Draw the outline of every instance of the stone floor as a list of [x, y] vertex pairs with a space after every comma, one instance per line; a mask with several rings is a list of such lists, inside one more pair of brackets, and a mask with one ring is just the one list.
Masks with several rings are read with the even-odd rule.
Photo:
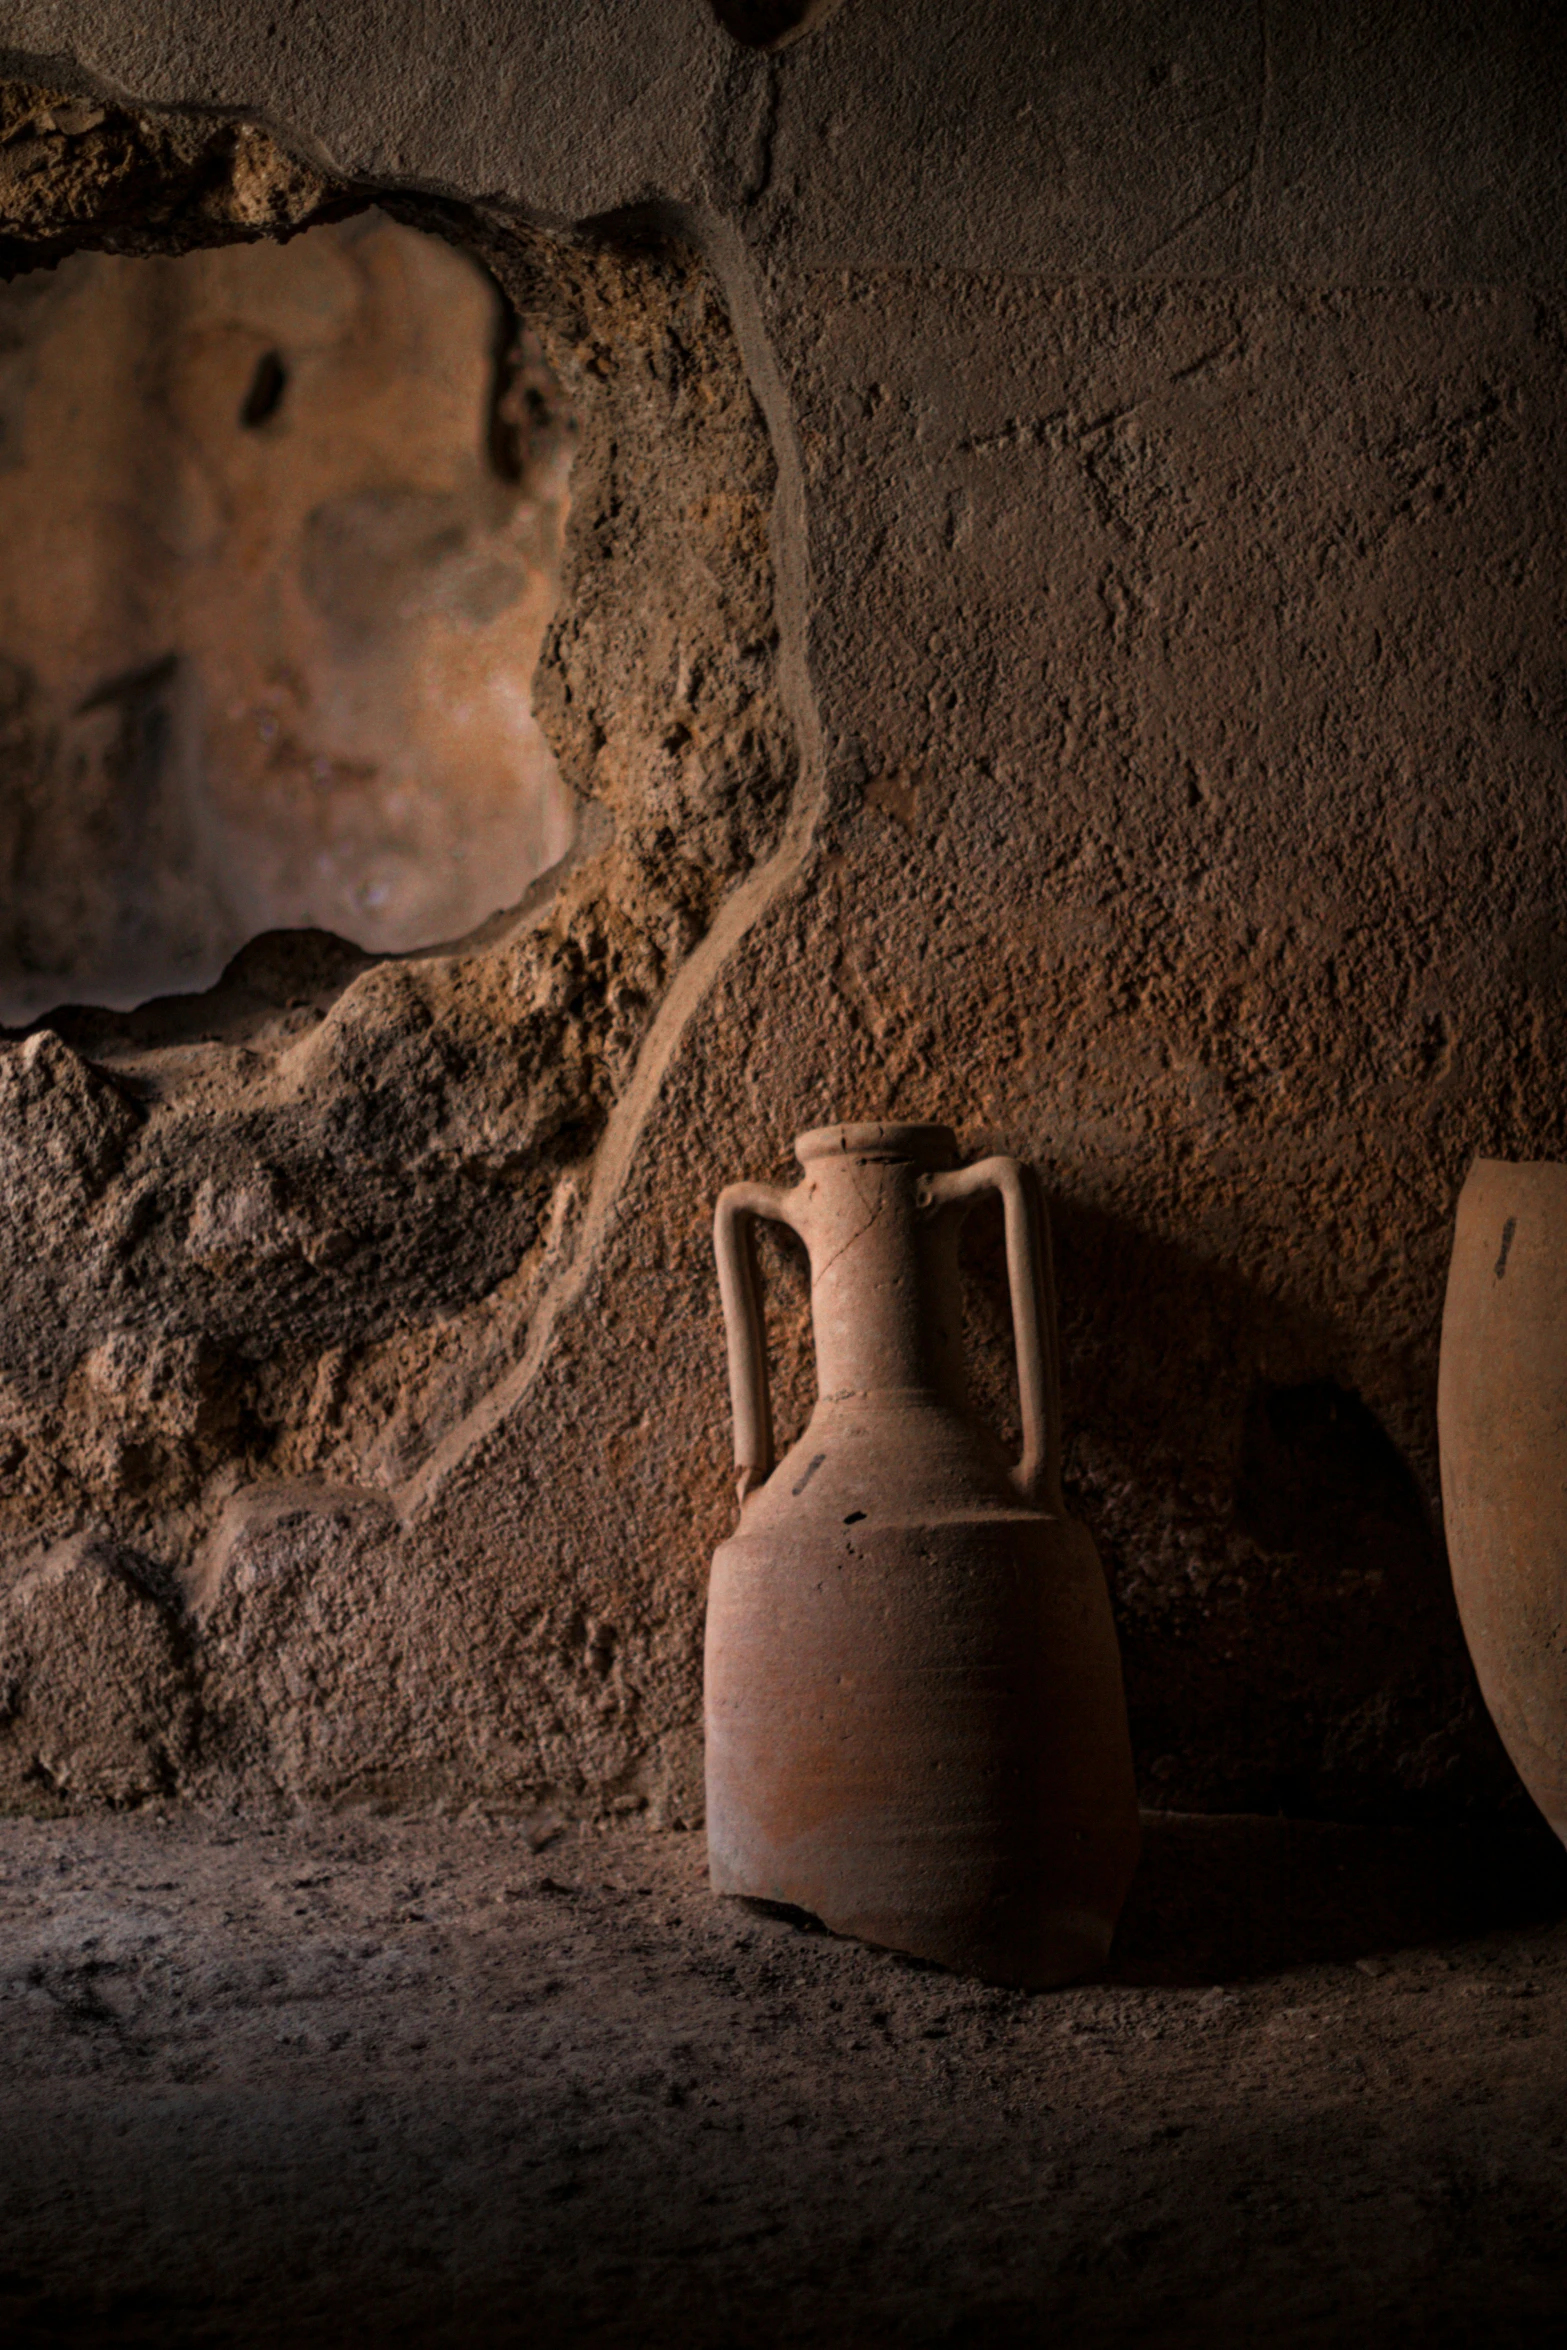
[[1109, 1981], [1036, 1997], [982, 1987], [707, 1894], [701, 1838], [346, 1815], [269, 1822], [142, 1816], [0, 1823], [0, 2341], [35, 2344], [648, 2345], [997, 2350], [1014, 2345], [1507, 2344], [1551, 2338], [1567, 2303], [1567, 1891], [1553, 1845], [1264, 1821], [1157, 1818]]

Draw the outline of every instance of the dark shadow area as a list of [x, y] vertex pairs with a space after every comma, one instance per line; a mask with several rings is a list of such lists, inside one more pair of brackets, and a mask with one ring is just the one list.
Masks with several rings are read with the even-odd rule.
[[1145, 1816], [1142, 1857], [1113, 1946], [1108, 1979], [1134, 1985], [1199, 1986], [1259, 1977], [1297, 1967], [1461, 1941], [1567, 1915], [1567, 1854], [1544, 1825], [1374, 1826], [1234, 1815], [1157, 1814]]
[[[1142, 1854], [1102, 1981], [1146, 1987], [1195, 1988], [1264, 1978], [1300, 1968], [1425, 1950], [1567, 1918], [1567, 1854], [1545, 1825], [1380, 1826], [1263, 1816], [1144, 1813]], [[849, 1942], [803, 1908], [758, 1898], [736, 1897], [735, 1909], [800, 1933]], [[935, 1962], [894, 1951], [899, 1966], [950, 1981], [960, 1980]]]
[[[1344, 1379], [1344, 1332], [1262, 1289], [1231, 1261], [1176, 1247], [1122, 1218], [1071, 1202], [1051, 1204], [1062, 1333], [1066, 1493], [1097, 1544], [1114, 1596], [1140, 1790], [1149, 1809], [1421, 1825], [1528, 1810], [1520, 1786], [1479, 1699], [1424, 1481], [1434, 1474], [1435, 1430], [1424, 1462], [1411, 1462], [1368, 1400]], [[1012, 1371], [999, 1238], [977, 1217], [970, 1298], [977, 1399], [993, 1422], [1010, 1403]], [[1432, 1250], [1431, 1329], [1439, 1322], [1442, 1251]]]
[[197, 992], [156, 997], [130, 1010], [66, 1004], [22, 1030], [0, 1030], [0, 1036], [51, 1031], [83, 1056], [113, 1059], [120, 1055], [218, 1039], [240, 1044], [292, 1011], [325, 1012], [364, 970], [380, 959], [335, 934], [317, 929], [263, 932], [240, 949], [211, 988]]
[[714, 15], [731, 36], [746, 47], [767, 51], [784, 48], [820, 24], [839, 6], [841, 0], [712, 0]]
[[281, 408], [288, 384], [288, 368], [279, 352], [269, 349], [258, 361], [240, 411], [240, 424], [247, 429], [258, 429], [275, 417]]
[[791, 1926], [803, 1933], [821, 1934], [829, 1931], [820, 1918], [802, 1907], [759, 1897], [737, 1896], [737, 1904], [740, 1909], [752, 1915], [769, 1919]]
[[[378, 1815], [202, 1816], [177, 1811], [4, 1824], [0, 1840], [0, 2068], [23, 2126], [0, 2132], [0, 2341], [136, 2349], [526, 2343], [530, 2350], [944, 2350], [1056, 2343], [1085, 2350], [1319, 2350], [1540, 2343], [1560, 2308], [1567, 1991], [1562, 1855], [1438, 1832], [1157, 1815], [1112, 1980], [1034, 1995], [988, 1986], [708, 1893], [701, 1838], [568, 1828], [541, 1867], [522, 1822]], [[1212, 1996], [1214, 1980], [1283, 1965], [1295, 1971]], [[1302, 1964], [1327, 1946], [1370, 1963]]]

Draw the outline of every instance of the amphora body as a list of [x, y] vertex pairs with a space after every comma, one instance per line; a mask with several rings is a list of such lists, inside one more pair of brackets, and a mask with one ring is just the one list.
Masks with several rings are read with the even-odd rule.
[[1443, 1323], [1438, 1408], [1445, 1528], [1459, 1613], [1486, 1704], [1522, 1780], [1558, 1835], [1567, 1843], [1567, 1165], [1513, 1164], [1481, 1159], [1474, 1166], [1461, 1193]]
[[[1101, 1965], [1137, 1858], [1138, 1822], [1117, 1646], [1103, 1573], [1088, 1533], [1066, 1515], [1060, 1493], [1055, 1321], [1042, 1205], [1029, 1170], [1003, 1157], [958, 1170], [953, 1134], [937, 1126], [847, 1125], [810, 1132], [795, 1142], [805, 1179], [791, 1192], [738, 1184], [720, 1198], [715, 1234], [728, 1336], [741, 1508], [738, 1530], [714, 1555], [707, 1619], [705, 1693], [709, 1862], [714, 1889], [802, 1907], [835, 1929], [1001, 1983], [1041, 1986], [1083, 1975]], [[966, 1404], [957, 1246], [964, 1213], [987, 1192], [1003, 1201], [1024, 1436], [1023, 1459], [1011, 1466]], [[752, 1233], [757, 1217], [788, 1224], [808, 1247], [819, 1398], [805, 1433], [776, 1468]]]

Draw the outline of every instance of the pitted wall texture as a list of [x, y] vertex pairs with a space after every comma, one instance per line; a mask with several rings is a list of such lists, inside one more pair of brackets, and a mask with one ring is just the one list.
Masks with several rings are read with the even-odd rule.
[[[415, 11], [338, 72], [359, 11], [303, 22], [51, 3], [5, 9], [0, 44], [49, 86], [267, 125], [320, 208], [369, 198], [478, 245], [582, 404], [566, 590], [534, 698], [565, 775], [596, 815], [556, 895], [449, 958], [371, 967], [316, 944], [256, 949], [211, 1003], [75, 1022], [6, 1048], [11, 1286], [20, 1298], [7, 1529], [13, 1562], [99, 1624], [144, 1617], [105, 1597], [104, 1541], [167, 1616], [170, 1667], [202, 1700], [155, 1766], [178, 1787], [695, 1812], [704, 1560], [728, 1516], [727, 1425], [707, 1218], [722, 1181], [788, 1175], [788, 1135], [836, 1115], [934, 1117], [1041, 1166], [1056, 1214], [1073, 1492], [1112, 1574], [1145, 1791], [1161, 1803], [1383, 1815], [1514, 1801], [1463, 1661], [1434, 1512], [1435, 1345], [1452, 1200], [1471, 1155], [1561, 1156], [1563, 284], [1560, 37], [1507, 12], [1243, 8], [844, 5], [774, 57], [731, 41], [705, 6]], [[112, 1794], [106, 1764], [63, 1758], [22, 1662], [6, 1682], [14, 1800]], [[972, 1333], [980, 1393], [1000, 1421], [1010, 1409], [997, 1249], [975, 1234]], [[797, 1266], [770, 1260], [785, 1410], [809, 1392]], [[76, 178], [58, 219], [31, 196], [26, 250], [93, 233]], [[203, 192], [200, 234], [234, 233], [234, 198]]]

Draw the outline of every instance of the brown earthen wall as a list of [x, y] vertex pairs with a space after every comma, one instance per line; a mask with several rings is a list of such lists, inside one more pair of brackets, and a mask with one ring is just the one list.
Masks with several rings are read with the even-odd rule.
[[[540, 336], [582, 419], [563, 592], [533, 703], [589, 819], [559, 891], [451, 955], [371, 966], [306, 946], [252, 949], [218, 997], [17, 1039], [3, 1054], [8, 1284], [6, 1770], [13, 1802], [189, 1789], [696, 1812], [702, 1578], [731, 1490], [708, 1214], [724, 1179], [786, 1174], [790, 1132], [836, 1114], [938, 1117], [1042, 1167], [1056, 1211], [1074, 1493], [1112, 1572], [1145, 1792], [1162, 1803], [1383, 1815], [1514, 1801], [1463, 1661], [1435, 1519], [1434, 1356], [1452, 1198], [1472, 1154], [1560, 1155], [1563, 404], [1560, 46], [1526, 11], [970, 6], [846, 0], [776, 55], [734, 42], [706, 7], [417, 11], [340, 73], [354, 7], [274, 36], [204, 6], [152, 13], [38, 0], [0, 18], [15, 71], [120, 100], [100, 124], [0, 149], [19, 265], [106, 234], [163, 249], [377, 200], [475, 245]], [[977, 1239], [972, 1332], [983, 1395], [1009, 1411], [996, 1246]], [[785, 1411], [809, 1392], [797, 1266], [770, 1261]]]

